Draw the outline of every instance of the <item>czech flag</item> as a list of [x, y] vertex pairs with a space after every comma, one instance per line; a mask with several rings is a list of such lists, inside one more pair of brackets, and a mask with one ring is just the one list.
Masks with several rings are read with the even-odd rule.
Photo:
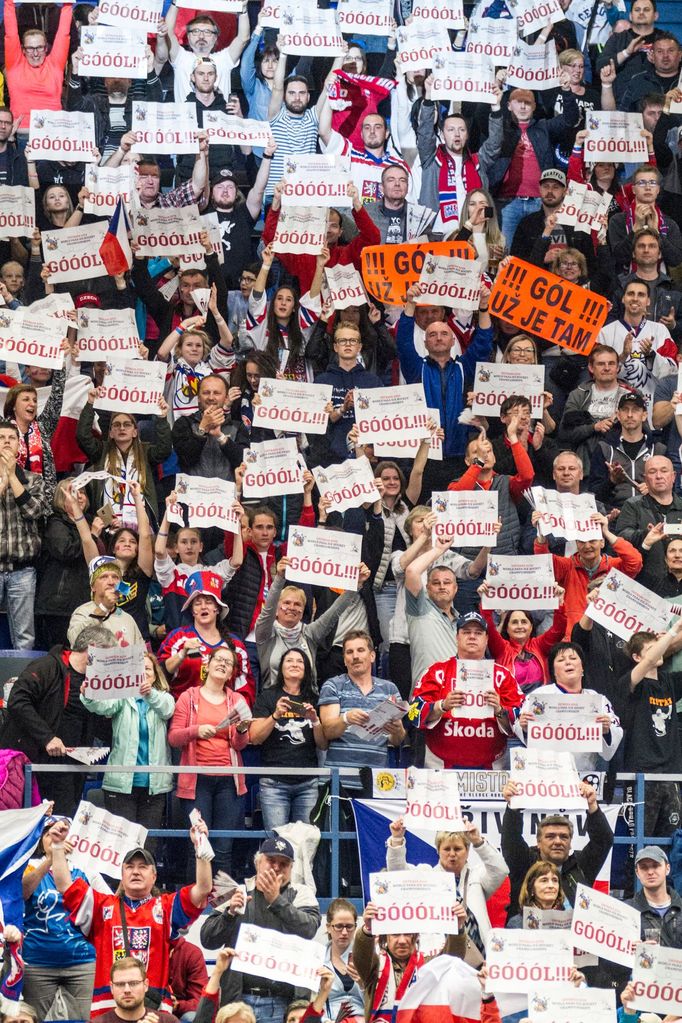
[[100, 247], [99, 252], [108, 273], [113, 276], [121, 274], [128, 270], [132, 267], [132, 253], [128, 236], [130, 225], [124, 205], [121, 197], [119, 197], [107, 230]]

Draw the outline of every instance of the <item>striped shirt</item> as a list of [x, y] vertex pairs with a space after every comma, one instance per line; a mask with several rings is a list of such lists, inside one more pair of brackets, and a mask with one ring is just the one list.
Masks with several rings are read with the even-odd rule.
[[[372, 689], [365, 695], [346, 673], [327, 680], [322, 687], [317, 707], [339, 704], [340, 714], [355, 709], [365, 710], [370, 716], [373, 709], [390, 697], [400, 700], [399, 691], [393, 682], [372, 676]], [[387, 762], [388, 735], [384, 734], [371, 741], [362, 738], [350, 729], [346, 729], [342, 735], [332, 740], [327, 753], [326, 767], [384, 767]], [[346, 788], [359, 788], [359, 779], [346, 778], [343, 783]]]
[[293, 114], [283, 105], [280, 110], [270, 122], [272, 134], [277, 144], [277, 149], [271, 161], [270, 172], [265, 192], [266, 198], [272, 198], [275, 186], [284, 176], [285, 157], [295, 154], [311, 154], [317, 152], [318, 131], [319, 121], [315, 107], [306, 110], [303, 114]]

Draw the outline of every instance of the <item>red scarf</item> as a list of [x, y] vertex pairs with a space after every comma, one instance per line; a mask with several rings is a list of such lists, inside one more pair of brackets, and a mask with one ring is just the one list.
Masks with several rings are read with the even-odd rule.
[[[437, 147], [435, 159], [439, 169], [438, 191], [439, 195], [440, 216], [443, 223], [459, 222], [459, 206], [457, 190], [456, 160], [442, 144]], [[462, 178], [466, 193], [482, 187], [477, 156], [462, 153]]]
[[400, 983], [396, 989], [393, 962], [388, 952], [384, 951], [380, 975], [375, 989], [370, 1017], [370, 1021], [383, 1021], [391, 1023], [395, 1020], [397, 1009], [403, 996], [410, 985], [416, 981], [418, 968], [424, 964], [424, 956], [419, 952], [412, 953], [401, 979]]
[[33, 421], [30, 425], [26, 435], [20, 433], [19, 440], [19, 450], [17, 458], [17, 462], [22, 468], [42, 476], [43, 468], [43, 444], [40, 429], [37, 422]]

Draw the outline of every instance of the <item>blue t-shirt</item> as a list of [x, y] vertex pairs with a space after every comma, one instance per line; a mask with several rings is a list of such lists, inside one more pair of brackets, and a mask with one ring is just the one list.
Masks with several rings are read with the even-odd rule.
[[[49, 871], [29, 899], [25, 901], [24, 918], [24, 937], [22, 953], [26, 964], [44, 967], [68, 967], [94, 961], [95, 953], [93, 946], [71, 922], [68, 911]], [[72, 878], [79, 877], [87, 881], [86, 875], [78, 869], [72, 869]]]

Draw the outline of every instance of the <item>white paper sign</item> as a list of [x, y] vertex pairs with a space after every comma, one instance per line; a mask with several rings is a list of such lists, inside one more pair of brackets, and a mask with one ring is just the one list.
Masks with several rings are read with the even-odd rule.
[[134, 174], [131, 164], [123, 164], [118, 167], [107, 167], [91, 164], [86, 168], [85, 183], [88, 190], [88, 196], [84, 204], [84, 213], [98, 216], [111, 215], [115, 209], [119, 196], [128, 207], [135, 193]]
[[359, 439], [360, 444], [390, 441], [398, 434], [405, 439], [418, 439], [431, 436], [427, 425], [429, 417], [422, 384], [408, 384], [400, 386], [354, 389], [354, 398], [355, 420], [358, 427]]
[[334, 208], [352, 206], [352, 201], [348, 193], [348, 187], [351, 182], [350, 176], [335, 169], [333, 157], [323, 158], [332, 160], [331, 167], [319, 167], [321, 158], [315, 154], [293, 154], [285, 157], [281, 199], [282, 207], [299, 207], [304, 206]]
[[361, 561], [361, 536], [354, 534], [296, 525], [291, 525], [288, 530], [287, 553], [289, 564], [286, 568], [285, 577], [288, 581], [317, 584], [324, 578], [325, 585], [339, 587], [347, 590], [358, 591], [359, 572]]
[[364, 456], [357, 459], [349, 459], [339, 464], [332, 464], [327, 467], [314, 467], [312, 471], [321, 496], [331, 498], [330, 510], [342, 512], [350, 508], [361, 507], [364, 503], [380, 501], [380, 495], [375, 484], [373, 471], [368, 459]]
[[123, 859], [127, 852], [136, 847], [143, 847], [147, 836], [147, 828], [112, 814], [83, 799], [79, 804], [66, 840], [74, 847], [70, 857], [70, 866], [79, 868], [89, 876], [94, 874], [103, 873], [112, 878], [121, 878]]
[[407, 769], [406, 792], [407, 803], [404, 818], [405, 826], [410, 830], [418, 829], [436, 832], [441, 831], [464, 832], [466, 821], [462, 816], [457, 775], [456, 772], [411, 767]]
[[231, 970], [316, 991], [319, 985], [318, 969], [324, 963], [325, 949], [321, 943], [242, 922], [239, 928], [235, 949], [236, 953], [231, 962]]
[[458, 921], [455, 910], [457, 900], [454, 876], [443, 871], [401, 870], [392, 872], [370, 873], [369, 877], [371, 900], [377, 907], [377, 915], [371, 919], [372, 933], [376, 935], [414, 932], [425, 933], [458, 933]]
[[580, 779], [571, 753], [551, 750], [527, 749], [516, 746], [511, 752], [511, 763], [510, 780], [520, 787], [520, 792], [512, 797], [509, 804], [512, 809], [536, 809], [554, 812], [576, 809], [584, 810], [587, 801], [580, 791]]
[[550, 534], [570, 540], [589, 540], [602, 538], [601, 525], [592, 521], [592, 516], [598, 514], [594, 495], [590, 493], [579, 494], [563, 493], [539, 487], [532, 487], [531, 492], [534, 502], [535, 510], [539, 511], [541, 517], [538, 523], [538, 528], [543, 536]]
[[352, 306], [360, 306], [367, 303], [367, 296], [360, 273], [352, 264], [344, 265], [338, 264], [333, 267], [325, 267], [324, 274], [329, 296], [335, 310], [342, 310]]
[[67, 755], [78, 762], [88, 765], [92, 765], [99, 762], [107, 757], [110, 751], [110, 747], [67, 747]]
[[494, 717], [494, 707], [486, 701], [486, 694], [495, 692], [494, 679], [494, 662], [488, 659], [478, 660], [472, 660], [457, 658], [457, 668], [456, 691], [464, 695], [465, 702], [452, 709], [453, 717], [475, 720]]
[[11, 238], [30, 237], [35, 227], [35, 190], [26, 186], [10, 186], [2, 185], [0, 189], [0, 241]]
[[527, 725], [527, 744], [529, 748], [562, 749], [572, 753], [601, 752], [603, 743], [602, 725], [595, 720], [602, 712], [602, 697], [595, 693], [566, 694], [559, 692], [545, 692], [545, 686], [526, 697], [522, 711], [533, 714], [533, 720]]
[[489, 58], [472, 53], [455, 52], [443, 52], [434, 54], [433, 63], [432, 99], [437, 100], [454, 100], [495, 104], [497, 100], [494, 85], [494, 67]]
[[12, 362], [54, 370], [63, 368], [65, 354], [62, 348], [62, 342], [66, 332], [66, 324], [55, 326], [55, 318], [40, 312], [34, 313], [31, 306], [27, 306], [13, 314], [8, 310], [0, 310], [0, 359], [6, 362]]
[[[382, 441], [373, 444], [374, 454], [379, 458], [406, 458], [413, 459], [416, 455], [422, 442], [421, 439], [406, 440], [395, 438], [389, 441]], [[441, 461], [443, 457], [443, 441], [434, 431], [429, 442], [428, 459]], [[438, 429], [441, 425], [439, 409], [427, 408], [428, 416]]]
[[95, 162], [99, 160], [96, 150], [94, 123], [94, 114], [90, 112], [39, 110], [32, 110], [30, 116], [29, 141], [30, 156], [27, 152], [27, 158], [34, 161], [45, 160], [55, 160], [89, 162]]
[[565, 16], [560, 0], [519, 0], [515, 11], [517, 19], [519, 34], [525, 37], [543, 28], [548, 24], [554, 24], [563, 20]]
[[506, 85], [510, 88], [519, 87], [539, 91], [555, 88], [560, 85], [560, 74], [555, 41], [550, 39], [546, 44], [529, 45], [519, 39], [508, 67]]
[[296, 381], [261, 378], [258, 391], [261, 401], [253, 406], [253, 424], [260, 427], [287, 432], [314, 434], [325, 434], [329, 416], [324, 410], [327, 403], [331, 401], [332, 385], [312, 384]]
[[79, 355], [82, 361], [97, 361], [120, 362], [142, 357], [139, 352], [140, 342], [134, 309], [109, 309], [89, 308], [78, 310], [78, 329], [77, 338]]
[[98, 8], [99, 12], [99, 20], [104, 24], [116, 25], [139, 33], [145, 37], [149, 34], [156, 34], [163, 7], [163, 0], [99, 0]]
[[466, 52], [487, 57], [492, 60], [496, 67], [507, 67], [513, 56], [517, 39], [517, 29], [515, 19], [499, 18], [477, 18], [471, 17], [469, 25], [469, 30], [467, 35]]
[[144, 39], [116, 27], [97, 24], [81, 28], [81, 43], [78, 70], [79, 75], [96, 78], [121, 77], [136, 79], [147, 79], [147, 59]]
[[94, 403], [94, 408], [115, 412], [124, 411], [133, 414], [160, 415], [159, 402], [163, 395], [166, 370], [166, 364], [139, 360], [108, 364], [102, 386], [98, 388], [98, 395]]
[[[240, 528], [239, 518], [232, 507], [236, 497], [234, 483], [214, 477], [191, 476], [179, 473], [176, 478], [175, 490], [178, 497], [178, 504], [186, 506], [188, 515], [187, 523], [188, 527], [201, 528], [212, 526], [235, 534]], [[168, 509], [168, 520], [181, 526], [186, 524], [181, 510], [171, 503]]]
[[573, 227], [583, 233], [589, 233], [600, 230], [605, 222], [611, 200], [610, 193], [601, 194], [589, 188], [588, 185], [575, 181], [569, 181], [567, 192], [561, 205], [557, 211], [557, 223]]
[[334, 11], [296, 6], [298, 7], [283, 7], [278, 44], [279, 51], [288, 55], [308, 54], [313, 53], [316, 57], [341, 56], [344, 52], [343, 38], [337, 24]]
[[286, 437], [254, 444], [243, 453], [246, 469], [243, 479], [243, 498], [265, 498], [303, 492], [303, 471], [300, 464], [295, 437]]
[[196, 154], [199, 150], [196, 104], [187, 102], [161, 103], [133, 102], [132, 129], [136, 137], [130, 152], [135, 153], [176, 154]]
[[561, 930], [549, 930], [535, 931], [494, 928], [490, 931], [486, 944], [486, 960], [488, 971], [486, 989], [487, 993], [514, 992], [525, 994], [534, 986], [550, 987], [571, 987], [569, 978], [573, 969], [573, 950], [569, 933]]
[[126, 479], [111, 474], [105, 469], [99, 470], [85, 471], [76, 476], [71, 485], [72, 492], [76, 492], [84, 488], [92, 481], [106, 480], [110, 479], [127, 487]]
[[[561, 929], [570, 931], [572, 918], [573, 910], [542, 910], [534, 907], [524, 906], [523, 911], [523, 928], [528, 930], [549, 929]], [[589, 966], [598, 965], [599, 959], [595, 956], [578, 949], [573, 948], [574, 965], [579, 969]], [[606, 870], [606, 876], [610, 875], [610, 858], [607, 859], [608, 866]], [[562, 1020], [557, 1023], [570, 1023]], [[576, 817], [581, 818], [580, 813]], [[605, 777], [602, 772], [601, 778]]]
[[205, 110], [203, 114], [203, 129], [207, 134], [209, 145], [237, 145], [242, 146], [265, 147], [271, 139], [271, 131], [269, 122], [252, 119], [243, 119], [218, 110]]
[[348, 731], [369, 742], [379, 739], [385, 739], [386, 733], [386, 726], [401, 720], [409, 709], [409, 704], [391, 697], [388, 697], [372, 708], [371, 715], [369, 720], [365, 725], [355, 724], [349, 726]]
[[[205, 11], [215, 12], [240, 14], [245, 8], [246, 0], [209, 0], [204, 6]], [[177, 0], [176, 5], [180, 8], [187, 8], [192, 10], [196, 10], [194, 0]]]
[[337, 8], [337, 18], [339, 27], [343, 33], [360, 33], [365, 35], [382, 36], [388, 36], [392, 28], [392, 0], [339, 0]]
[[133, 240], [138, 244], [139, 248], [136, 254], [141, 258], [151, 256], [169, 256], [185, 254], [190, 250], [202, 256], [206, 253], [199, 237], [203, 229], [196, 204], [183, 207], [172, 208], [136, 210], [132, 215], [131, 221]]
[[403, 72], [418, 70], [431, 67], [435, 53], [450, 53], [452, 49], [446, 27], [441, 25], [419, 21], [413, 21], [406, 25], [398, 27], [397, 32], [398, 51], [395, 65]]
[[107, 272], [100, 255], [99, 250], [108, 226], [107, 222], [96, 222], [88, 225], [84, 225], [52, 231], [48, 230], [41, 232], [44, 260], [50, 271], [50, 283], [55, 284], [106, 276]]
[[672, 947], [664, 947], [659, 944], [640, 942], [636, 947], [632, 980], [635, 991], [635, 998], [632, 1002], [632, 1008], [648, 1012], [659, 1013], [664, 1016], [682, 1016], [682, 950]]
[[501, 405], [510, 396], [521, 396], [529, 399], [531, 403], [531, 416], [536, 419], [541, 419], [544, 411], [544, 401], [543, 397], [545, 377], [545, 366], [523, 365], [500, 363], [485, 363], [481, 362], [476, 364], [474, 383], [474, 399], [472, 410], [474, 414], [492, 418], [499, 418]]
[[615, 990], [592, 987], [574, 988], [564, 990], [547, 989], [529, 996], [529, 1018], [532, 1023], [574, 1023], [578, 1020], [588, 1020], [592, 1023], [615, 1023], [616, 1017]]
[[423, 21], [432, 24], [438, 24], [448, 29], [460, 29], [466, 27], [462, 0], [414, 0], [412, 8], [412, 17], [417, 21]]
[[290, 206], [285, 208], [281, 208], [273, 241], [273, 248], [276, 253], [292, 253], [296, 254], [309, 253], [317, 254], [326, 243], [328, 210], [324, 207], [314, 206]]
[[432, 509], [438, 519], [433, 528], [434, 538], [450, 537], [456, 546], [486, 546], [493, 547], [497, 545], [497, 535], [493, 527], [498, 519], [498, 491], [478, 491], [452, 491], [434, 492], [432, 496]]
[[92, 647], [88, 648], [88, 657], [85, 675], [85, 696], [93, 700], [106, 701], [139, 695], [140, 688], [145, 679], [145, 668], [144, 661], [145, 647], [141, 645], [131, 645], [123, 647], [102, 648]]
[[421, 289], [421, 296], [418, 304], [437, 305], [471, 311], [478, 309], [481, 287], [481, 264], [475, 260], [467, 260], [456, 257], [440, 256], [427, 254], [424, 260], [420, 277], [418, 282]]
[[635, 909], [625, 905], [622, 901], [582, 884], [578, 884], [572, 922], [571, 935], [575, 946], [623, 966], [632, 968], [634, 961], [635, 951], [640, 939], [641, 913]]
[[613, 567], [600, 585], [599, 592], [587, 605], [586, 612], [587, 616], [621, 638], [627, 640], [636, 632], [644, 630], [658, 632], [666, 631], [672, 617], [672, 608], [664, 599]]
[[628, 113], [617, 111], [590, 110], [587, 115], [587, 134], [584, 141], [584, 157], [586, 162], [613, 161], [613, 162], [648, 163], [647, 140], [642, 136], [643, 124], [641, 113]]
[[483, 595], [481, 607], [488, 610], [512, 610], [521, 606], [529, 610], [545, 609], [552, 610], [558, 608], [558, 598], [554, 594], [555, 582], [551, 554], [519, 557], [513, 556], [489, 555], [486, 581], [488, 585], [488, 592]]

